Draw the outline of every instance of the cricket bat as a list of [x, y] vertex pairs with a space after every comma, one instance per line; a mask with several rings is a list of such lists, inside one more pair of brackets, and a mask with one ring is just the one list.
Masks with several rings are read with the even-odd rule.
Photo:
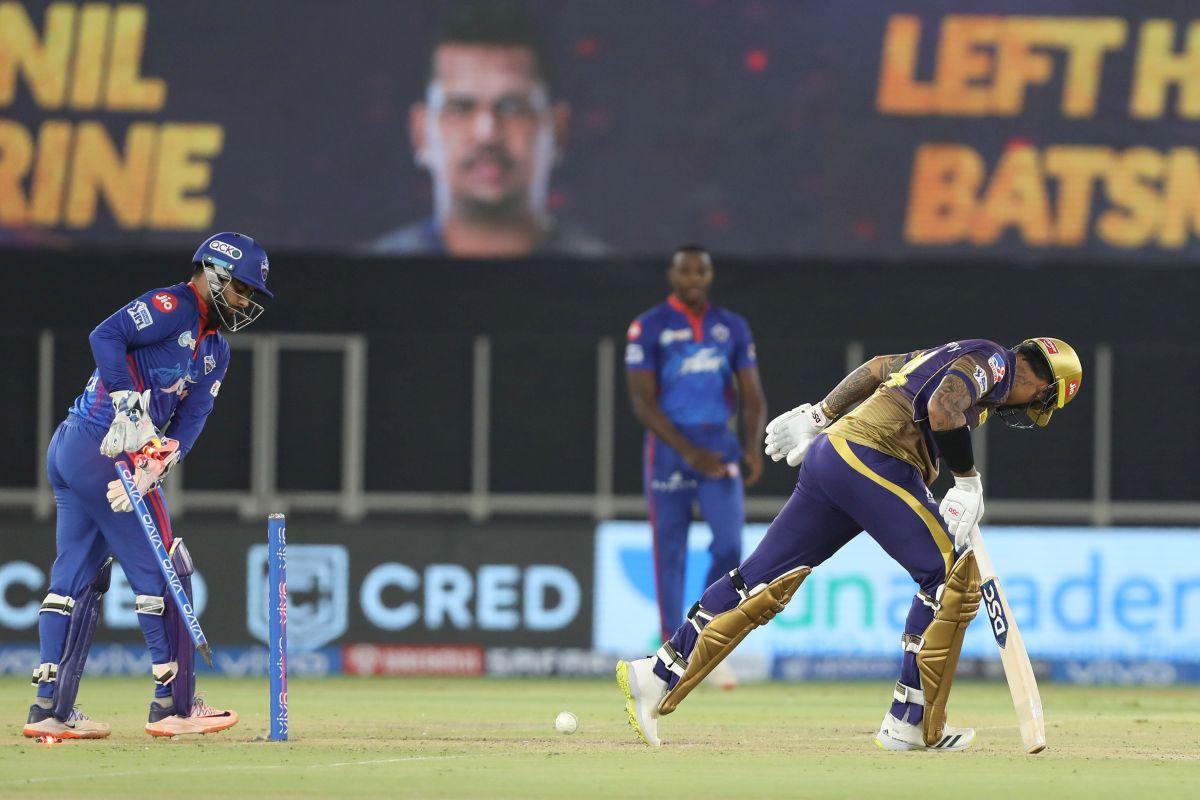
[[1031, 663], [1016, 622], [1002, 589], [977, 524], [970, 532], [970, 539], [981, 578], [982, 603], [989, 619], [991, 630], [1000, 650], [1002, 663], [1019, 724], [1021, 738], [1027, 754], [1037, 754], [1046, 748], [1045, 726], [1041, 699]]

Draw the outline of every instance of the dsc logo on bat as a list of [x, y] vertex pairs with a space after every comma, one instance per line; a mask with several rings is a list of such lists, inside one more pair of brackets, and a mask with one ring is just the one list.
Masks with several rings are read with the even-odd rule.
[[984, 606], [989, 618], [993, 634], [998, 644], [1003, 649], [1006, 645], [1009, 626], [996, 584], [994, 579], [989, 579], [982, 584], [980, 588], [983, 599]]

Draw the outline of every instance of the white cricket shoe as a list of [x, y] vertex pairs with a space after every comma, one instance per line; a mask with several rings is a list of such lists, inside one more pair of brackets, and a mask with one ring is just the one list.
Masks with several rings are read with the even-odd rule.
[[723, 690], [733, 690], [738, 684], [738, 680], [734, 671], [727, 660], [721, 660], [709, 673], [705, 678], [705, 682], [713, 686]]
[[61, 739], [95, 739], [108, 737], [111, 731], [108, 723], [94, 721], [77, 707], [73, 708], [66, 722], [61, 721], [54, 717], [49, 709], [45, 709], [36, 704], [31, 706], [28, 721], [23, 730], [23, 735], [28, 738], [51, 736]]
[[956, 751], [965, 749], [975, 740], [975, 731], [971, 728], [959, 728], [946, 725], [941, 739], [934, 745], [925, 745], [921, 725], [900, 721], [889, 712], [885, 715], [879, 731], [875, 734], [874, 741], [881, 749], [894, 751], [923, 750]]
[[667, 683], [653, 673], [654, 656], [628, 662], [621, 659], [616, 666], [616, 678], [618, 686], [626, 698], [626, 708], [628, 722], [644, 743], [653, 747], [661, 746], [661, 741], [657, 734], [658, 706], [667, 691]]

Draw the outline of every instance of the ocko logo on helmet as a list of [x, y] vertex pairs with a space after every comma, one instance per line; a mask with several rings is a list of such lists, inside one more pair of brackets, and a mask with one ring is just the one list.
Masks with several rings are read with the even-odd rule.
[[240, 260], [243, 254], [240, 249], [223, 241], [216, 240], [209, 243], [210, 249], [226, 255], [235, 260]]

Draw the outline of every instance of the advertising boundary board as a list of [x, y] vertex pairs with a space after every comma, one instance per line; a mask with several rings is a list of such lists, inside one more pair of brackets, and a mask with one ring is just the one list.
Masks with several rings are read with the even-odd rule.
[[[984, 529], [1027, 645], [1041, 675], [1057, 680], [1085, 683], [1167, 683], [1200, 681], [1200, 531], [1183, 529], [1024, 528], [990, 526]], [[768, 625], [754, 632], [739, 646], [736, 656], [767, 659], [772, 677], [785, 679], [895, 677], [899, 661], [899, 636], [915, 588], [910, 578], [864, 533], [815, 570], [788, 607]], [[658, 641], [650, 533], [647, 523], [610, 522], [597, 527], [595, 647], [630, 657], [654, 651]], [[690, 532], [684, 607], [702, 593], [710, 534], [705, 524], [694, 523]], [[963, 647], [964, 662], [1000, 665], [987, 625], [972, 624]], [[766, 525], [750, 525], [745, 532], [744, 554], [748, 554], [766, 532]], [[993, 674], [992, 667], [980, 666], [979, 675]]]
[[[526, 523], [508, 520], [478, 526], [465, 520], [371, 520], [354, 525], [296, 514], [288, 519], [288, 641], [290, 657], [348, 643], [385, 646], [588, 647], [591, 642], [593, 553], [591, 524], [583, 520]], [[214, 649], [267, 641], [266, 525], [190, 520], [178, 532], [186, 538], [198, 572], [196, 607]], [[53, 525], [19, 521], [7, 526], [0, 564], [0, 644], [33, 642], [37, 638], [38, 608], [48, 588], [48, 572], [54, 557]], [[120, 570], [114, 570], [114, 583], [102, 600], [96, 642], [141, 645], [142, 637], [134, 608], [134, 597]]]

